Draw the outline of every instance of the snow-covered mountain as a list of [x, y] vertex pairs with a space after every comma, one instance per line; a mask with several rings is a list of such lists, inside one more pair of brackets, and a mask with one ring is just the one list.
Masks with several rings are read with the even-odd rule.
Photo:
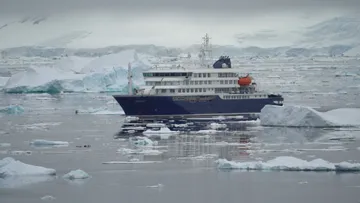
[[[70, 46], [86, 40], [87, 42], [103, 38], [93, 38], [95, 30], [86, 26], [74, 27], [64, 26], [69, 19], [65, 18], [39, 16], [41, 17], [32, 17], [3, 22], [0, 18], [0, 39], [8, 39], [0, 41], [0, 57], [16, 57], [21, 56], [32, 57], [37, 56], [50, 58], [67, 55], [71, 55], [85, 57], [101, 56], [109, 54], [118, 53], [124, 50], [132, 49], [139, 53], [148, 54], [154, 56], [170, 56], [175, 57], [182, 53], [191, 53], [193, 56], [198, 54], [199, 44], [192, 45], [185, 48], [172, 48], [147, 44], [123, 45], [119, 45], [107, 46], [105, 42], [103, 47], [96, 48], [74, 48], [74, 46]], [[360, 45], [360, 17], [350, 17], [346, 16], [333, 18], [303, 29], [286, 33], [280, 33], [274, 30], [263, 30], [257, 33], [251, 34], [238, 34], [233, 37], [237, 39], [238, 44], [230, 45], [216, 45], [216, 40], [213, 38], [213, 56], [225, 55], [234, 56], [265, 57], [286, 56], [290, 57], [303, 56], [307, 57], [317, 55], [328, 56], [349, 55], [353, 56], [360, 55], [357, 50]], [[104, 33], [104, 39], [108, 33]], [[26, 44], [28, 46], [17, 46]], [[112, 32], [111, 27], [108, 32]]]
[[301, 46], [314, 47], [326, 47], [330, 46], [339, 45], [350, 47], [356, 46], [360, 44], [360, 17], [338, 17], [322, 22], [307, 28], [305, 31], [303, 39], [299, 42], [297, 44]]

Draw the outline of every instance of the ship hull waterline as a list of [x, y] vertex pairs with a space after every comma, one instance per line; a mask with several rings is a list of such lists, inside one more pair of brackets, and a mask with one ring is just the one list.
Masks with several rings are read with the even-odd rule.
[[244, 115], [259, 114], [262, 108], [266, 105], [275, 105], [282, 106], [283, 98], [284, 97], [278, 96], [264, 98], [244, 99], [222, 99], [217, 95], [195, 96], [191, 95], [181, 96], [153, 96], [131, 95], [112, 95], [124, 111], [126, 116], [149, 117], [189, 117], [194, 116], [198, 117], [209, 116], [219, 116]]

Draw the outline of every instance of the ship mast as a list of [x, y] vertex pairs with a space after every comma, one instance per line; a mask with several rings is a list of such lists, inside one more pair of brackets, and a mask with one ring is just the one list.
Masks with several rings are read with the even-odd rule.
[[132, 86], [132, 73], [131, 68], [131, 64], [129, 61], [128, 66], [128, 93], [129, 95], [133, 95]]
[[199, 55], [201, 58], [201, 66], [205, 67], [209, 67], [208, 61], [210, 60], [211, 62], [212, 58], [212, 53], [211, 49], [210, 38], [206, 32], [206, 35], [202, 38], [203, 40], [203, 42], [200, 49], [200, 53]]

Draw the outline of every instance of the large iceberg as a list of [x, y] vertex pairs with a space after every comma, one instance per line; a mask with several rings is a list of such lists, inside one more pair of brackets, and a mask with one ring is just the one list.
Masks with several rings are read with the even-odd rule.
[[266, 126], [275, 126], [298, 127], [351, 127], [360, 126], [360, 109], [354, 108], [345, 108], [337, 109], [325, 112], [319, 112], [310, 107], [291, 105], [278, 106], [272, 105], [266, 105], [261, 111], [260, 117], [261, 125]]
[[227, 169], [250, 170], [261, 170], [261, 171], [265, 170], [286, 171], [335, 171], [339, 172], [354, 171], [360, 171], [360, 163], [352, 163], [346, 162], [336, 163], [332, 163], [322, 159], [315, 159], [311, 161], [308, 161], [293, 157], [287, 156], [280, 156], [266, 162], [258, 161], [239, 162], [229, 161], [225, 159], [220, 159], [215, 162], [219, 169]]
[[55, 175], [56, 173], [55, 169], [46, 168], [39, 166], [35, 166], [23, 163], [14, 159], [10, 157], [8, 157], [1, 160], [0, 161], [0, 178], [5, 178], [11, 176], [27, 176], [48, 175]]
[[139, 57], [135, 51], [131, 50], [127, 50], [116, 54], [112, 54], [96, 58], [85, 58], [74, 57], [64, 58], [60, 60], [52, 67], [30, 67], [24, 71], [12, 75], [6, 83], [3, 88], [6, 93], [52, 93], [54, 94], [64, 92], [123, 92], [127, 91], [127, 66], [129, 62], [132, 67], [132, 72], [135, 85], [143, 83], [142, 72], [150, 67], [149, 62], [144, 58]]

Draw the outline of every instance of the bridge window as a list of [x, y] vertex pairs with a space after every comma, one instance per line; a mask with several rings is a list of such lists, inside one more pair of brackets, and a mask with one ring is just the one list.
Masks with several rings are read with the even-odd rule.
[[186, 89], [186, 92], [189, 93], [189, 89]]
[[166, 89], [162, 89], [161, 92], [162, 93], [166, 93]]
[[192, 94], [194, 91], [194, 89], [191, 89]]
[[195, 92], [198, 92], [198, 90], [199, 89], [195, 88]]
[[200, 73], [198, 74], [201, 79], [202, 75], [202, 74]]
[[174, 89], [170, 89], [170, 93], [175, 93], [175, 90]]
[[206, 92], [206, 88], [203, 88], [203, 92]]
[[198, 85], [198, 81], [195, 81], [195, 85]]

